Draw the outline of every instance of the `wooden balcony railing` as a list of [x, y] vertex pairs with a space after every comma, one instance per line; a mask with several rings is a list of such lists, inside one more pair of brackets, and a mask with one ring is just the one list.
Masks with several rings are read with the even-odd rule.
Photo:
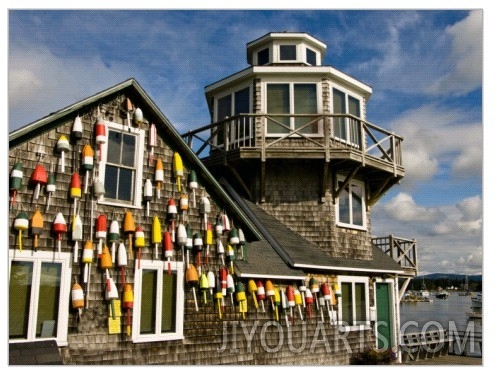
[[290, 148], [293, 143], [293, 148], [298, 147], [302, 150], [323, 152], [327, 154], [332, 150], [343, 148], [349, 148], [361, 153], [362, 163], [366, 157], [371, 157], [385, 162], [392, 165], [396, 174], [396, 167], [402, 167], [402, 137], [354, 116], [347, 114], [304, 114], [300, 115], [280, 114], [239, 114], [188, 132], [181, 135], [197, 155], [201, 157], [228, 152], [238, 148], [261, 149], [263, 159], [268, 150]]
[[416, 276], [418, 271], [417, 254], [417, 247], [415, 239], [409, 239], [399, 238], [392, 235], [385, 237], [378, 237], [372, 238], [372, 243], [378, 247], [397, 262], [405, 271], [408, 276]]

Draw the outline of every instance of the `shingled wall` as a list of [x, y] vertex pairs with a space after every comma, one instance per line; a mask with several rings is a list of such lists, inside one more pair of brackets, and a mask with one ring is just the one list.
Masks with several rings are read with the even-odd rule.
[[[371, 331], [352, 332], [346, 335], [328, 323], [322, 324], [317, 310], [313, 312], [313, 319], [300, 321], [296, 314], [294, 322], [287, 328], [283, 314], [276, 323], [267, 300], [265, 313], [256, 311], [247, 292], [248, 310], [244, 315], [240, 313], [233, 295], [234, 307], [229, 297], [225, 299], [226, 307], [221, 320], [211, 298], [204, 304], [202, 294], [198, 292], [199, 312], [195, 310], [193, 297], [189, 287], [185, 285], [184, 340], [133, 344], [125, 332], [125, 321], [123, 317], [121, 334], [108, 334], [108, 303], [105, 299], [103, 270], [94, 262], [90, 279], [89, 302], [79, 319], [77, 311], [71, 308], [68, 326], [68, 346], [59, 348], [65, 365], [167, 365], [256, 364], [285, 365], [348, 364], [350, 355], [358, 350], [363, 350], [374, 342]], [[16, 232], [11, 226], [19, 208], [31, 216], [38, 207], [44, 216], [44, 227], [39, 239], [39, 251], [55, 252], [56, 239], [50, 228], [57, 212], [61, 212], [67, 221], [68, 232], [63, 235], [61, 251], [72, 253], [74, 244], [71, 240], [71, 219], [74, 201], [69, 196], [72, 173], [80, 168], [82, 146], [88, 143], [96, 150], [93, 131], [98, 109], [106, 119], [125, 124], [126, 116], [120, 107], [127, 96], [121, 93], [108, 100], [87, 108], [79, 113], [84, 129], [82, 140], [71, 144], [72, 148], [66, 155], [66, 172], [62, 173], [59, 168], [60, 155], [56, 150], [56, 144], [61, 134], [70, 138], [74, 116], [64, 118], [35, 132], [35, 136], [9, 149], [9, 171], [16, 162], [22, 162], [24, 175], [21, 189], [17, 194], [17, 203], [9, 213], [9, 248], [17, 249]], [[145, 217], [145, 208], [133, 210], [134, 220], [144, 228], [146, 243], [142, 256], [144, 261], [154, 256], [150, 245], [152, 216], [158, 215], [164, 227], [166, 216], [166, 199], [172, 197], [178, 201], [180, 194], [177, 190], [172, 168], [174, 150], [168, 142], [168, 134], [158, 128], [158, 144], [155, 148], [155, 158], [162, 157], [166, 179], [162, 191], [162, 201], [151, 201], [150, 217]], [[56, 191], [51, 198], [50, 208], [45, 211], [48, 194], [43, 187], [38, 201], [32, 201], [33, 186], [29, 185], [29, 178], [38, 161], [50, 172], [52, 163], [56, 177]], [[83, 237], [96, 243], [96, 239], [90, 237], [90, 226], [96, 223], [91, 219], [92, 191], [90, 187], [89, 192], [80, 199], [80, 213], [83, 223]], [[117, 219], [121, 226], [126, 208], [99, 204], [94, 207], [93, 220], [101, 213], [106, 214], [109, 226], [111, 219]], [[198, 209], [191, 206], [188, 212], [188, 220], [193, 227], [201, 227], [202, 218]], [[72, 284], [75, 279], [81, 282], [83, 267], [81, 261], [72, 264]], [[142, 178], [154, 180], [154, 165], [149, 165], [146, 153]], [[209, 221], [215, 223], [216, 215], [224, 209], [223, 202], [212, 205]], [[212, 249], [207, 267], [216, 271], [221, 264]], [[134, 284], [134, 265], [130, 260], [126, 270], [126, 283]], [[33, 250], [33, 236], [23, 233], [23, 250]], [[119, 268], [112, 268], [109, 274], [115, 279], [119, 278]], [[36, 153], [40, 147], [46, 151], [40, 162]], [[276, 287], [286, 287], [291, 281], [276, 281]], [[309, 202], [302, 204], [300, 214], [312, 206]], [[149, 116], [148, 108], [142, 107], [146, 120]], [[176, 250], [176, 259], [181, 260], [180, 250]], [[203, 184], [196, 194], [201, 197]], [[121, 296], [121, 282], [116, 282]], [[321, 222], [320, 215], [311, 218]], [[227, 337], [227, 348], [222, 348]], [[145, 126], [147, 140], [149, 127]], [[192, 166], [184, 164], [187, 171]]]

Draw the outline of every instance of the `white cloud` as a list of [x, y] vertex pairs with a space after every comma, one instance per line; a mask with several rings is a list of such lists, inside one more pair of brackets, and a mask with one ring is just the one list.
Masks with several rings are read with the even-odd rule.
[[445, 31], [452, 39], [452, 46], [451, 53], [447, 60], [450, 65], [450, 71], [439, 79], [428, 90], [429, 93], [436, 94], [448, 93], [456, 95], [465, 94], [480, 87], [482, 82], [483, 60], [482, 38], [483, 28], [483, 19], [482, 10], [473, 10], [466, 18], [449, 27]]
[[400, 116], [392, 120], [389, 125], [396, 133], [404, 134], [403, 149], [404, 155], [405, 177], [403, 181], [409, 187], [418, 182], [428, 181], [440, 171], [443, 165], [450, 164], [452, 176], [461, 179], [473, 176], [479, 178], [482, 172], [483, 158], [483, 128], [466, 110], [445, 108], [434, 104], [429, 104], [403, 112]]
[[417, 240], [417, 246], [419, 269], [428, 272], [464, 273], [475, 274], [482, 272], [483, 258], [483, 251], [482, 234], [483, 230], [482, 213], [482, 199], [478, 196], [468, 197], [453, 205], [446, 205], [430, 207], [420, 206], [408, 193], [401, 193], [387, 202], [380, 201], [372, 210], [372, 227], [374, 235], [381, 236], [391, 234], [406, 238], [413, 238]]

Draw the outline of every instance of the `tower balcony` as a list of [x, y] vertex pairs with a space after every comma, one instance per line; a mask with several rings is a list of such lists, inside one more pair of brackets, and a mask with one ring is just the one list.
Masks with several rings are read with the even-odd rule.
[[349, 177], [362, 175], [371, 188], [371, 197], [368, 202], [371, 205], [404, 176], [402, 149], [402, 137], [350, 114], [285, 114], [275, 113], [269, 114], [238, 114], [191, 131], [181, 135], [195, 153], [202, 159], [206, 166], [212, 169], [223, 166], [231, 166], [236, 170], [241, 162], [260, 162], [263, 169], [266, 161], [274, 159], [316, 159], [324, 162], [325, 179], [331, 164], [335, 171], [345, 173]]

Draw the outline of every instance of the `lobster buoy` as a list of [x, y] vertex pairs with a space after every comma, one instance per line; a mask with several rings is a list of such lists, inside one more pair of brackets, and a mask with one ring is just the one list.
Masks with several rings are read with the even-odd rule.
[[73, 123], [71, 137], [76, 141], [80, 141], [78, 140], [82, 139], [83, 131], [82, 123], [81, 119], [79, 115], [78, 114], [75, 118]]
[[311, 278], [309, 282], [309, 287], [313, 296], [315, 300], [317, 310], [320, 310], [319, 306], [318, 295], [320, 291], [319, 285], [316, 279], [315, 278]]
[[54, 193], [56, 189], [56, 185], [55, 184], [56, 182], [54, 172], [53, 174], [52, 172], [48, 174], [48, 178], [46, 186], [46, 191], [48, 194], [48, 196], [46, 202], [46, 209], [45, 211], [47, 212], [50, 205], [50, 202], [52, 194]]
[[193, 296], [195, 304], [196, 311], [199, 311], [198, 306], [195, 287], [198, 285], [199, 281], [198, 274], [195, 267], [191, 264], [189, 264], [189, 266], [186, 271], [186, 280], [188, 284], [192, 289]]
[[126, 98], [123, 103], [123, 109], [126, 113], [127, 117], [127, 124], [130, 130], [131, 124], [130, 114], [133, 110], [133, 107], [131, 102], [129, 98]]
[[274, 297], [275, 313], [276, 321], [279, 322], [279, 311], [281, 304], [280, 290], [276, 287], [274, 287]]
[[137, 107], [134, 112], [133, 115], [133, 122], [138, 126], [139, 126], [144, 122], [143, 113], [141, 109]]
[[123, 295], [123, 307], [126, 311], [126, 326], [127, 336], [130, 336], [131, 332], [131, 309], [133, 309], [134, 299], [134, 297], [132, 287], [129, 283], [124, 286]]
[[151, 243], [155, 245], [155, 259], [158, 259], [158, 246], [162, 241], [162, 235], [161, 224], [159, 219], [156, 215], [153, 219], [152, 228], [152, 236]]
[[234, 274], [234, 270], [233, 261], [235, 260], [235, 256], [233, 247], [229, 244], [227, 244], [227, 261], [229, 262], [230, 266], [230, 273], [233, 274]]
[[62, 252], [61, 251], [61, 243], [62, 237], [61, 239], [62, 234], [66, 232], [67, 230], [66, 222], [61, 212], [58, 212], [56, 216], [54, 221], [53, 222], [53, 231], [57, 236], [57, 241], [58, 253]]
[[195, 170], [191, 170], [189, 173], [188, 178], [188, 185], [191, 190], [192, 190], [193, 198], [193, 207], [196, 207], [196, 189], [198, 188], [198, 184], [197, 177]]
[[285, 316], [286, 326], [289, 327], [288, 316], [288, 312], [286, 311], [290, 308], [288, 300], [287, 295], [285, 292], [285, 290], [281, 289], [280, 292], [280, 296], [283, 314]]
[[46, 185], [48, 180], [48, 176], [47, 172], [44, 167], [40, 164], [38, 164], [35, 168], [31, 175], [30, 179], [30, 183], [35, 185], [35, 189], [33, 197], [33, 201], [36, 201], [38, 199], [41, 188], [42, 185]]
[[215, 275], [213, 271], [208, 271], [207, 274], [208, 285], [210, 293], [211, 296], [215, 287]]
[[103, 120], [99, 117], [95, 125], [94, 131], [95, 135], [95, 141], [99, 146], [99, 161], [102, 161], [103, 147], [107, 140], [107, 129], [106, 125]]
[[165, 231], [163, 234], [163, 245], [164, 255], [167, 260], [167, 269], [169, 276], [171, 273], [171, 259], [173, 256], [173, 244], [171, 235], [169, 231]]
[[221, 291], [223, 296], [226, 296], [227, 294], [227, 279], [228, 273], [226, 268], [225, 267], [221, 267], [219, 270], [219, 278], [221, 286]]
[[82, 166], [85, 171], [85, 182], [84, 193], [87, 194], [88, 190], [88, 185], [89, 173], [93, 170], [94, 164], [94, 152], [92, 148], [89, 144], [87, 144], [83, 147], [82, 152]]
[[174, 176], [176, 177], [178, 189], [178, 192], [181, 192], [181, 179], [183, 179], [184, 174], [184, 170], [182, 158], [178, 152], [174, 152], [173, 157], [173, 166]]
[[203, 273], [202, 273], [199, 279], [199, 287], [203, 294], [204, 302], [204, 304], [207, 304], [207, 300], [206, 293], [208, 291], [209, 287], [208, 280], [207, 276]]
[[245, 318], [246, 306], [246, 295], [245, 288], [242, 282], [238, 281], [236, 285], [236, 300], [239, 304], [239, 309], [240, 313], [242, 313], [243, 318]]
[[286, 296], [290, 313], [290, 318], [292, 322], [292, 324], [294, 323], [294, 319], [293, 308], [295, 306], [295, 302], [294, 291], [292, 286], [288, 285], [286, 288]]
[[308, 287], [305, 292], [305, 303], [309, 318], [312, 319], [312, 310], [311, 306], [313, 303], [313, 295], [310, 289]]
[[125, 213], [124, 220], [123, 229], [125, 234], [128, 234], [128, 252], [129, 250], [128, 256], [130, 259], [134, 259], [133, 258], [132, 246], [133, 236], [135, 233], [136, 228], [134, 218], [133, 220], [132, 212], [128, 211]]
[[265, 292], [265, 288], [263, 283], [260, 279], [256, 282], [257, 286], [257, 300], [261, 302], [260, 303], [262, 308], [262, 312], [265, 312], [264, 301], [266, 298]]
[[17, 192], [22, 188], [23, 170], [22, 163], [17, 161], [16, 165], [15, 163], [11, 172], [10, 185], [10, 190], [12, 194], [11, 203], [11, 208], [16, 202], [16, 198]]
[[188, 196], [185, 194], [181, 194], [181, 196], [179, 202], [179, 207], [182, 213], [182, 221], [185, 221], [186, 215], [186, 213], [189, 208], [189, 203]]
[[221, 284], [216, 276], [215, 285], [214, 299], [217, 300], [217, 308], [219, 316], [219, 319], [222, 319], [222, 305], [223, 297]]
[[61, 135], [58, 140], [56, 146], [57, 151], [60, 152], [61, 156], [61, 172], [64, 173], [65, 171], [65, 152], [68, 152], [70, 149], [70, 147], [68, 139], [63, 135]]
[[150, 151], [149, 164], [150, 166], [153, 161], [154, 155], [154, 149], [157, 145], [157, 131], [156, 126], [153, 122], [150, 124], [149, 131], [149, 145], [151, 149]]
[[125, 268], [127, 265], [128, 261], [127, 256], [127, 252], [125, 246], [121, 241], [118, 247], [118, 255], [117, 262], [121, 272], [121, 281], [122, 287], [125, 283]]
[[253, 279], [249, 279], [247, 286], [248, 291], [252, 296], [254, 303], [255, 308], [257, 311], [258, 307], [258, 302], [256, 294], [258, 288], [256, 283]]
[[22, 233], [23, 231], [27, 231], [29, 227], [29, 218], [27, 214], [25, 212], [21, 211], [22, 212], [19, 212], [14, 220], [13, 227], [14, 225], [14, 229], [18, 231], [18, 246], [20, 251], [22, 251]]
[[161, 196], [161, 190], [162, 184], [164, 181], [164, 167], [161, 158], [158, 158], [156, 163], [155, 170], [155, 181], [157, 185], [156, 188], [157, 193], [156, 195], [159, 200]]
[[107, 238], [108, 240], [111, 244], [111, 257], [113, 265], [115, 263], [116, 249], [116, 244], [119, 243], [120, 239], [119, 222], [115, 219], [113, 219], [109, 227], [109, 230]]
[[98, 238], [98, 246], [97, 255], [99, 259], [100, 259], [102, 255], [102, 251], [103, 243], [105, 242], [107, 234], [107, 220], [105, 215], [104, 214], [100, 214], [96, 219], [95, 224], [95, 236], [97, 240]]
[[227, 285], [226, 293], [230, 295], [229, 296], [231, 302], [231, 306], [235, 305], [234, 304], [233, 299], [233, 294], [235, 291], [235, 287], [234, 280], [232, 276], [226, 269]]
[[[93, 261], [94, 251], [94, 249], [92, 241], [88, 240], [87, 240], [84, 245], [82, 255], [82, 262], [84, 265], [84, 269], [83, 274], [84, 278], [83, 282], [87, 284], [88, 286], [88, 281], [90, 277], [91, 265]], [[88, 293], [87, 291], [87, 295], [88, 297]]]
[[74, 263], [78, 263], [78, 257], [79, 247], [78, 242], [82, 240], [83, 238], [83, 225], [79, 214], [77, 214], [73, 217], [72, 226], [72, 241], [74, 241], [74, 250], [73, 255]]
[[44, 223], [42, 213], [38, 210], [36, 210], [31, 219], [31, 234], [34, 235], [33, 247], [36, 249], [38, 246], [38, 239], [42, 232]]
[[72, 287], [71, 295], [72, 299], [72, 307], [78, 311], [78, 316], [80, 320], [81, 317], [83, 307], [84, 309], [85, 304], [84, 293], [82, 288], [79, 284], [75, 282]]
[[208, 223], [206, 229], [204, 237], [204, 242], [206, 250], [205, 253], [205, 264], [208, 264], [208, 259], [210, 252], [210, 246], [213, 245], [213, 235], [212, 228], [210, 223]]
[[140, 269], [141, 251], [145, 246], [145, 238], [143, 230], [141, 226], [138, 226], [136, 230], [135, 231], [135, 239], [134, 244], [138, 251], [137, 258], [138, 269]]
[[146, 203], [146, 216], [149, 217], [150, 207], [150, 203], [152, 200], [153, 193], [152, 190], [152, 184], [150, 179], [148, 177], [145, 181], [144, 186], [144, 200]]
[[204, 195], [201, 199], [200, 204], [199, 211], [203, 216], [203, 228], [204, 230], [208, 230], [208, 224], [209, 226], [208, 219], [208, 215], [211, 211], [211, 207], [209, 199], [205, 196]]
[[81, 199], [81, 183], [79, 174], [75, 172], [72, 176], [70, 187], [70, 197], [73, 198], [73, 216], [77, 215], [76, 214], [77, 199]]
[[203, 239], [200, 233], [196, 231], [193, 235], [193, 251], [195, 255], [197, 264], [198, 271], [200, 272], [201, 266], [201, 253], [203, 250]]
[[275, 308], [274, 302], [275, 294], [275, 289], [271, 281], [270, 280], [266, 280], [265, 285], [265, 294], [266, 296], [269, 300], [271, 304], [272, 310], [276, 309]]
[[243, 230], [240, 228], [238, 228], [239, 245], [242, 257], [243, 260], [247, 261], [247, 252], [245, 244], [246, 244], [246, 239]]
[[167, 219], [169, 222], [171, 226], [171, 237], [173, 242], [175, 242], [176, 237], [175, 230], [175, 220], [177, 220], [177, 207], [175, 202], [173, 198], [170, 198], [167, 205]]
[[294, 289], [294, 298], [295, 304], [299, 312], [300, 319], [303, 320], [302, 310], [301, 309], [301, 305], [303, 305], [303, 301], [301, 293], [298, 289]]

